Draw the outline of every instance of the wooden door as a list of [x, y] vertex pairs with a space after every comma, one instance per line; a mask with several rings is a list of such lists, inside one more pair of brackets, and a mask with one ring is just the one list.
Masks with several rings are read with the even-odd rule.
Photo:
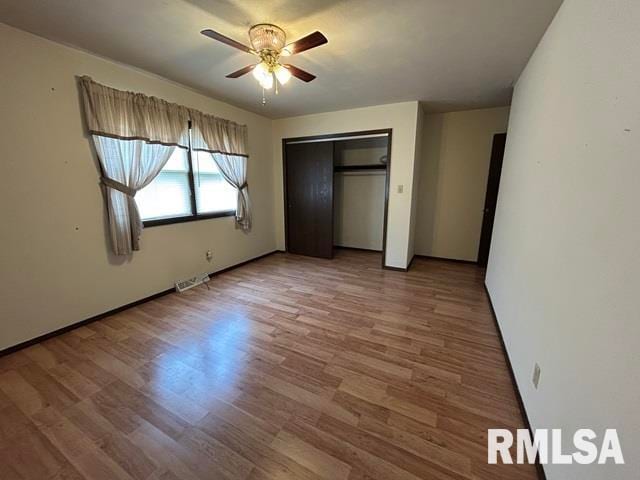
[[491, 242], [496, 207], [502, 166], [506, 141], [506, 133], [504, 134], [498, 134], [494, 135], [487, 186], [483, 216], [483, 222], [477, 264], [485, 268], [487, 266]]
[[324, 258], [332, 258], [333, 254], [333, 142], [308, 142], [310, 143], [285, 144], [285, 158], [287, 235], [287, 250], [292, 253]]

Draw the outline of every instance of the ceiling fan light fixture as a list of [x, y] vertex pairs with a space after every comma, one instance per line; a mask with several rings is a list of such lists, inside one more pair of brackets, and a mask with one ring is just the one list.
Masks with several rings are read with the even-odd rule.
[[269, 90], [273, 87], [274, 81], [272, 76], [268, 76], [270, 77], [265, 77], [261, 83], [261, 85], [265, 90]]
[[249, 30], [250, 46], [244, 44], [211, 29], [205, 29], [200, 32], [205, 36], [234, 48], [253, 55], [260, 59], [258, 64], [251, 64], [229, 74], [225, 77], [235, 79], [251, 72], [254, 77], [263, 89], [262, 104], [266, 104], [265, 91], [275, 87], [275, 93], [278, 94], [278, 87], [289, 82], [292, 76], [307, 83], [315, 79], [315, 76], [293, 65], [288, 64], [282, 65], [279, 61], [279, 57], [298, 54], [325, 44], [329, 41], [320, 31], [316, 31], [287, 44], [285, 32], [278, 26], [267, 23], [253, 25]]
[[273, 87], [274, 81], [273, 76], [272, 74], [268, 74], [268, 75], [262, 78], [259, 82], [263, 89], [269, 90]]
[[264, 62], [260, 62], [262, 63], [257, 64], [253, 70], [252, 72], [255, 79], [261, 82], [263, 78], [269, 75], [269, 69], [268, 65]]
[[255, 66], [252, 73], [254, 77], [264, 89], [271, 89], [273, 85], [273, 75], [269, 66], [266, 62], [261, 62]]
[[285, 85], [290, 79], [292, 75], [288, 69], [279, 63], [276, 67], [274, 72], [278, 81], [281, 85]]

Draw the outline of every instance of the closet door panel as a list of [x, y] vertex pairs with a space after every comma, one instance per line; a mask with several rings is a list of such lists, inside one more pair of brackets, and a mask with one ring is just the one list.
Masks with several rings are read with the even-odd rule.
[[287, 249], [292, 253], [324, 258], [332, 258], [333, 252], [333, 142], [313, 142], [286, 145], [285, 166], [286, 170], [287, 212]]

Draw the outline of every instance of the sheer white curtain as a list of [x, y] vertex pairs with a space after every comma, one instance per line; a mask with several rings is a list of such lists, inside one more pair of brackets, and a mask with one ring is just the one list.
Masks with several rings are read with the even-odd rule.
[[139, 250], [139, 239], [143, 226], [134, 197], [136, 192], [148, 185], [158, 174], [166, 163], [176, 147], [155, 143], [149, 143], [142, 140], [125, 140], [97, 135], [93, 135], [93, 139], [103, 172], [102, 183], [106, 186], [107, 204], [109, 216], [109, 228], [114, 253], [118, 255], [126, 255], [135, 250]]
[[[238, 203], [236, 211], [236, 221], [238, 226], [247, 232], [251, 226], [250, 203], [247, 182], [247, 127], [242, 125], [156, 98], [137, 93], [118, 90], [98, 84], [86, 76], [79, 79], [87, 128], [92, 136], [102, 169], [102, 181], [107, 193], [110, 231], [113, 250], [117, 255], [126, 255], [139, 248], [139, 240], [142, 224], [134, 197], [136, 193], [150, 183], [165, 165], [175, 148], [189, 148], [210, 153], [225, 179], [238, 190]], [[193, 146], [189, 140], [188, 121], [192, 122]]]
[[143, 188], [155, 178], [166, 163], [176, 147], [189, 148], [188, 130], [189, 112], [187, 108], [158, 98], [136, 93], [117, 90], [97, 83], [85, 76], [79, 79], [87, 128], [92, 136], [102, 169], [101, 183], [105, 186], [109, 216], [109, 226], [113, 252], [118, 255], [127, 255], [138, 249], [142, 224], [136, 203], [134, 199], [136, 192]]
[[222, 119], [193, 110], [189, 110], [192, 123], [192, 149], [209, 152], [227, 182], [238, 190], [238, 199], [236, 211], [236, 225], [244, 231], [251, 230], [251, 207], [247, 179], [247, 165], [248, 159], [247, 150], [248, 136], [247, 127], [228, 120]]
[[237, 189], [238, 193], [238, 198], [236, 212], [236, 223], [241, 230], [248, 231], [251, 227], [251, 211], [250, 200], [247, 182], [247, 157], [217, 153], [211, 153], [213, 159], [225, 180]]

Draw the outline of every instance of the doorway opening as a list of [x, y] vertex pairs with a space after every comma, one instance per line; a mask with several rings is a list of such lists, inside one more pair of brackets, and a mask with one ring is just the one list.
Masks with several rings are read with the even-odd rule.
[[498, 195], [502, 166], [506, 143], [506, 133], [503, 133], [494, 135], [488, 178], [483, 215], [483, 220], [477, 262], [479, 266], [486, 268], [489, 256]]

